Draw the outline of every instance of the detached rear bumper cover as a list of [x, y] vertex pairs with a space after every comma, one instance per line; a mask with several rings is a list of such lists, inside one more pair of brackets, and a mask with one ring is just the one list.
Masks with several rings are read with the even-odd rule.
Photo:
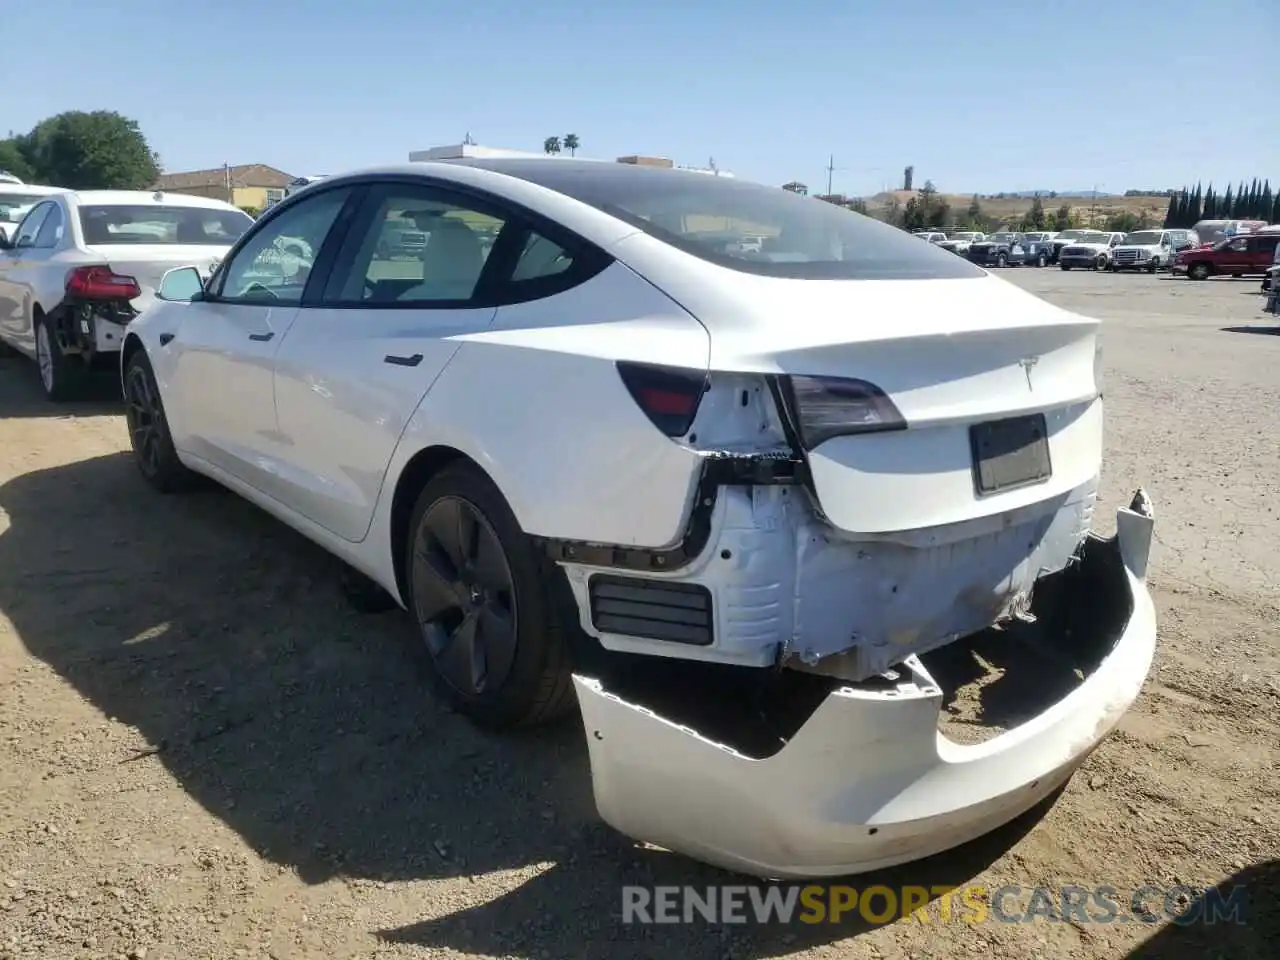
[[770, 758], [753, 759], [606, 691], [598, 679], [574, 676], [588, 739], [595, 798], [601, 817], [622, 833], [720, 866], [768, 878], [803, 878], [858, 873], [929, 856], [981, 836], [1026, 811], [1063, 784], [1112, 729], [1135, 700], [1150, 669], [1157, 634], [1154, 609], [1145, 581], [1154, 521], [1144, 492], [1139, 491], [1130, 508], [1119, 511], [1116, 537], [1106, 540], [1091, 536], [1081, 564], [1093, 564], [1117, 597], [1128, 597], [1127, 616], [1118, 619], [1114, 642], [1087, 679], [1039, 715], [983, 744], [959, 745], [941, 736], [937, 725], [943, 692], [918, 662], [907, 661], [915, 679], [889, 691], [839, 687], [830, 692], [793, 738]]

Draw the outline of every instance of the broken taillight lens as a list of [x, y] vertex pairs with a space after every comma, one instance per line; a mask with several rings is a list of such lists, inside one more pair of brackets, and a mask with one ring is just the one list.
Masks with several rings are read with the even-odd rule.
[[895, 405], [880, 388], [864, 380], [832, 377], [792, 376], [785, 379], [800, 440], [806, 449], [813, 449], [827, 440], [839, 436], [906, 429], [907, 423]]
[[683, 436], [691, 427], [702, 397], [709, 385], [706, 371], [624, 361], [618, 361], [617, 368], [622, 380], [636, 403], [660, 431], [672, 438]]

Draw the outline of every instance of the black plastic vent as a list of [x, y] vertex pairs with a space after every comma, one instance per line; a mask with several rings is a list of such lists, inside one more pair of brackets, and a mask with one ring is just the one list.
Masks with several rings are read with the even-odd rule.
[[602, 632], [663, 641], [703, 646], [712, 645], [714, 638], [712, 598], [706, 586], [609, 575], [597, 574], [590, 578], [588, 588], [593, 626]]

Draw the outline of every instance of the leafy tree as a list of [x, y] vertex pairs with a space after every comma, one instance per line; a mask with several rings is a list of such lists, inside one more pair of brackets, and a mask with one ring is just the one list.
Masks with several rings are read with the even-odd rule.
[[1106, 224], [1106, 230], [1128, 233], [1144, 227], [1143, 219], [1130, 211], [1123, 211], [1108, 217]]
[[1071, 210], [1069, 205], [1065, 203], [1059, 207], [1054, 216], [1054, 225], [1053, 229], [1057, 231], [1063, 231], [1071, 228]]
[[937, 199], [932, 205], [926, 216], [927, 226], [932, 229], [946, 232], [953, 227], [953, 219], [950, 205], [946, 200]]
[[134, 121], [112, 111], [68, 111], [40, 122], [31, 132], [16, 139], [18, 147], [34, 177], [44, 182], [71, 189], [144, 189], [154, 184], [159, 174], [159, 159]]
[[1033, 199], [1033, 204], [1026, 214], [1023, 219], [1023, 228], [1039, 231], [1045, 229], [1046, 217], [1042, 201], [1038, 192]]
[[860, 198], [856, 198], [847, 203], [847, 209], [853, 212], [859, 213], [865, 215], [869, 215], [868, 207], [864, 199]]
[[571, 156], [576, 156], [576, 151], [580, 146], [580, 141], [578, 137], [575, 133], [570, 133], [565, 135], [562, 142], [563, 148], [569, 152]]
[[543, 145], [544, 153], [551, 155], [557, 155], [561, 153], [562, 146], [561, 139], [557, 136], [550, 136], [545, 139]]
[[975, 226], [983, 220], [983, 212], [978, 195], [975, 194], [972, 199], [967, 209], [966, 213], [968, 222], [971, 226]]
[[886, 223], [896, 226], [901, 226], [903, 221], [903, 209], [900, 201], [895, 195], [890, 195], [889, 199], [881, 213], [881, 217]]
[[926, 212], [919, 197], [912, 197], [906, 203], [902, 213], [902, 225], [904, 229], [911, 231], [924, 228], [926, 224]]
[[33, 177], [33, 173], [20, 148], [19, 141], [15, 138], [0, 140], [0, 170], [6, 171], [24, 181], [30, 181]]

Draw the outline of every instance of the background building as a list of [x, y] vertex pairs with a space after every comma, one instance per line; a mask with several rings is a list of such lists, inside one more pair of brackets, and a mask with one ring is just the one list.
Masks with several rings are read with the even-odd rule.
[[243, 165], [227, 165], [217, 168], [185, 172], [167, 173], [160, 176], [154, 186], [155, 190], [207, 197], [226, 201], [243, 208], [262, 210], [283, 199], [286, 188], [295, 177], [268, 165], [256, 163]]

